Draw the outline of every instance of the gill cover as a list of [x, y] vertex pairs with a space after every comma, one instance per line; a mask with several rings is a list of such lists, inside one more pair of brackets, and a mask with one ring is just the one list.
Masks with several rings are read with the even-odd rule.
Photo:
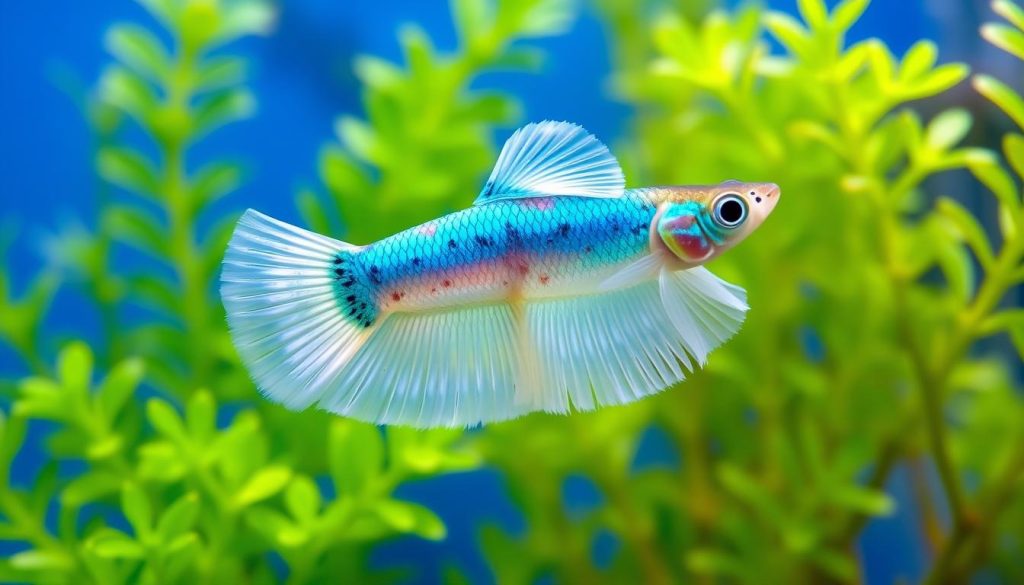
[[676, 257], [685, 262], [696, 264], [709, 258], [714, 253], [714, 245], [722, 243], [721, 234], [712, 224], [703, 205], [697, 202], [671, 203], [660, 216], [657, 226], [657, 232], [663, 243]]

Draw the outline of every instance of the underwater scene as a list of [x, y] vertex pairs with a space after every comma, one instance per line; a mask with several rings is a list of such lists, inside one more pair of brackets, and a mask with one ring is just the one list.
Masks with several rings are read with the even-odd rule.
[[0, 3], [0, 462], [0, 583], [704, 584], [1024, 584], [1024, 4], [1019, 0], [352, 0], [110, 0]]

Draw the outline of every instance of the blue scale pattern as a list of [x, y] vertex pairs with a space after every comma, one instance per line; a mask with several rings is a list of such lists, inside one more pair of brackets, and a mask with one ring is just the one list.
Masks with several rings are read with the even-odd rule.
[[[590, 268], [603, 267], [637, 257], [647, 250], [649, 225], [656, 212], [656, 205], [640, 190], [630, 190], [622, 198], [557, 197], [501, 200], [453, 213], [378, 241], [345, 261], [351, 273], [360, 275], [356, 282], [339, 291], [340, 299], [348, 298], [348, 288], [359, 287], [379, 298], [383, 292], [428, 275], [441, 279], [467, 266], [513, 258], [527, 258], [532, 265], [544, 265], [553, 278], [578, 275]], [[363, 314], [359, 322], [365, 326], [371, 326], [377, 312], [370, 311]], [[351, 305], [342, 304], [343, 311], [351, 311]], [[338, 286], [343, 287], [348, 280], [338, 280]]]

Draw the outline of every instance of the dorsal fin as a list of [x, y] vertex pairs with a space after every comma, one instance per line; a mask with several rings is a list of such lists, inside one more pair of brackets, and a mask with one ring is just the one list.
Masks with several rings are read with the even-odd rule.
[[489, 179], [473, 205], [479, 205], [498, 200], [550, 196], [569, 196], [613, 198], [623, 195], [625, 182], [622, 171], [616, 159], [603, 144], [580, 126], [566, 122], [543, 121], [529, 124], [517, 130], [504, 145]]

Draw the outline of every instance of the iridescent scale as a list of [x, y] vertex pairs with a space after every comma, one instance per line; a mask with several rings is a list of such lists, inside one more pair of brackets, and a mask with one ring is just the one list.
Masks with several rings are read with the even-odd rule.
[[356, 257], [360, 267], [374, 285], [374, 301], [380, 311], [413, 311], [479, 302], [552, 297], [584, 293], [615, 268], [647, 254], [650, 225], [657, 209], [644, 190], [637, 190], [615, 199], [575, 197], [532, 198], [497, 201], [464, 210], [407, 230], [365, 247]]

